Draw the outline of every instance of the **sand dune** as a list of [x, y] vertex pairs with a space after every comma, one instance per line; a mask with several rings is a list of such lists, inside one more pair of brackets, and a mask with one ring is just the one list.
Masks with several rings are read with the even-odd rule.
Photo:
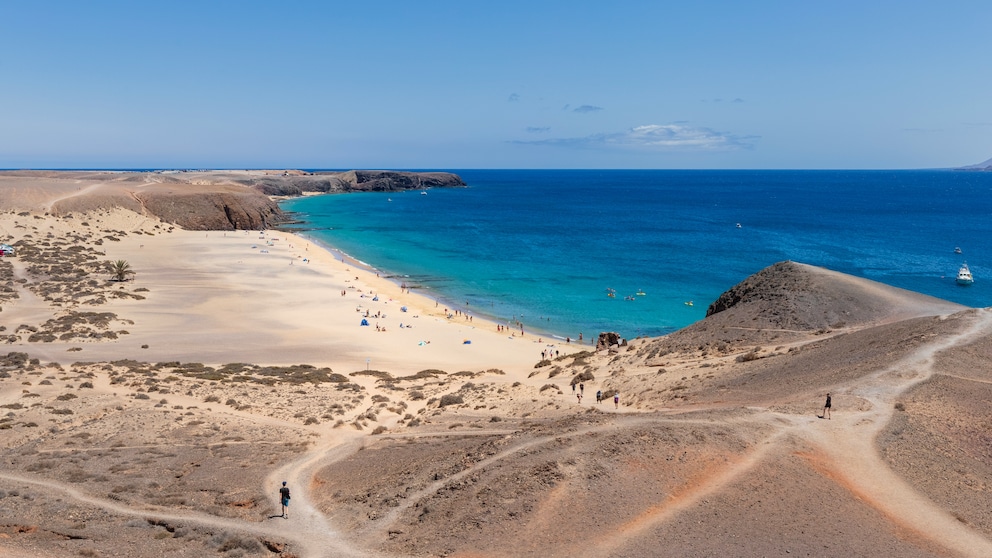
[[[285, 556], [739, 556], [992, 556], [987, 406], [992, 394], [988, 358], [992, 344], [992, 314], [799, 263], [778, 263], [733, 287], [712, 305], [706, 320], [663, 338], [633, 340], [628, 346], [595, 352], [591, 346], [557, 345], [559, 358], [538, 363], [549, 339], [533, 334], [508, 336], [480, 318], [451, 317], [415, 288], [412, 294], [293, 235], [277, 232], [185, 231], [123, 205], [61, 216], [44, 210], [64, 196], [88, 197], [56, 185], [45, 191], [0, 189], [0, 239], [18, 246], [18, 257], [0, 259], [0, 338], [8, 347], [0, 361], [0, 548], [6, 556], [280, 555]], [[109, 281], [108, 261], [126, 259], [137, 273], [132, 282]], [[289, 519], [280, 518], [276, 489], [286, 479], [293, 490]], [[828, 390], [835, 403], [830, 421], [819, 417]], [[579, 404], [571, 386], [581, 380], [586, 396]], [[596, 403], [595, 392], [621, 396]], [[371, 326], [358, 325], [368, 311]]]

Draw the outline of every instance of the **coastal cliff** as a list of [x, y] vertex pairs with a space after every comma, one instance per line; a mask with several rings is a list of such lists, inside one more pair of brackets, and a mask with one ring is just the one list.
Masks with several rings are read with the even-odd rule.
[[392, 171], [353, 170], [342, 172], [295, 173], [289, 172], [279, 176], [263, 176], [237, 181], [270, 196], [297, 196], [312, 192], [325, 193], [341, 193], [353, 191], [372, 191], [379, 192], [413, 190], [437, 187], [462, 187], [466, 185], [458, 175], [444, 172], [414, 172]]
[[[121, 208], [155, 217], [189, 230], [233, 230], [264, 229], [288, 220], [273, 198], [298, 196], [310, 193], [343, 193], [355, 191], [387, 192], [442, 187], [461, 187], [466, 185], [459, 176], [451, 173], [354, 170], [350, 171], [312, 173], [296, 170], [258, 171], [164, 171], [130, 172], [92, 171], [0, 171], [0, 210], [44, 211], [57, 216]], [[25, 191], [36, 192], [33, 196], [13, 195]]]

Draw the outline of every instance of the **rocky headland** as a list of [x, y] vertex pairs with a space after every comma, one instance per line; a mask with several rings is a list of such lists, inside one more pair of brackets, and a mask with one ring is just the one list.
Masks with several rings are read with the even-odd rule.
[[[0, 171], [0, 204], [6, 197], [8, 207], [23, 210], [41, 210], [57, 216], [122, 208], [191, 230], [256, 230], [268, 228], [288, 220], [272, 198], [319, 193], [343, 193], [353, 191], [398, 191], [442, 187], [465, 187], [461, 178], [452, 173], [351, 170], [342, 172], [260, 171], [160, 171], [138, 172], [72, 171]], [[25, 190], [34, 190], [28, 195], [14, 195]]]

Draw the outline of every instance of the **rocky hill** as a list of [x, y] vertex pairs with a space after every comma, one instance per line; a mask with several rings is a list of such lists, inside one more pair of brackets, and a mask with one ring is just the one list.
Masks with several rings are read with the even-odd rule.
[[642, 352], [649, 354], [731, 354], [743, 347], [750, 347], [770, 342], [783, 343], [817, 334], [894, 322], [923, 316], [947, 314], [964, 310], [964, 306], [868, 280], [797, 262], [783, 261], [772, 265], [747, 278], [724, 293], [708, 307], [706, 319], [664, 337], [650, 340]]

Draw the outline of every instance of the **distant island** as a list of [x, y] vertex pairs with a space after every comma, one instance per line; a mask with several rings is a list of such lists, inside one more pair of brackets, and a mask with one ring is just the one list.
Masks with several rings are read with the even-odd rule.
[[975, 164], [956, 168], [953, 170], [978, 171], [992, 171], [992, 157], [980, 163]]

